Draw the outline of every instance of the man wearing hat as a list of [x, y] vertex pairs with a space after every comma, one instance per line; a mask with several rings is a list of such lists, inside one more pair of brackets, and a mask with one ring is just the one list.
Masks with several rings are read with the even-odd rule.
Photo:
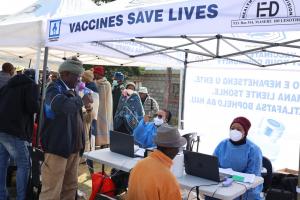
[[121, 72], [115, 72], [113, 76], [112, 88], [113, 106], [113, 118], [114, 118], [118, 105], [121, 94], [123, 89], [125, 89], [124, 82], [124, 74]]
[[180, 148], [186, 144], [186, 139], [180, 136], [178, 129], [167, 125], [163, 125], [158, 128], [156, 136], [154, 140], [158, 148], [146, 158], [138, 162], [136, 166], [132, 170], [130, 173], [128, 189], [127, 199], [134, 200], [165, 200], [169, 199], [176, 200], [182, 200], [181, 196], [180, 189], [179, 185], [175, 177], [170, 170], [173, 163], [172, 159], [173, 160], [178, 153]]
[[[214, 152], [214, 155], [217, 156], [219, 160], [219, 164], [221, 168], [231, 168], [235, 171], [245, 173], [254, 174], [257, 176], [261, 176], [262, 162], [262, 153], [259, 147], [248, 139], [247, 138], [248, 132], [251, 126], [250, 122], [247, 118], [243, 117], [236, 117], [232, 122], [230, 126], [229, 134], [229, 138], [222, 141], [217, 147]], [[260, 194], [262, 190], [262, 185], [260, 185], [255, 188], [247, 191], [248, 194], [244, 194], [250, 199], [253, 199], [257, 200], [261, 199]], [[210, 199], [209, 197], [205, 199]]]
[[94, 66], [93, 71], [94, 69], [94, 77], [97, 88], [99, 92], [99, 106], [97, 116], [97, 127], [96, 142], [96, 146], [100, 146], [105, 145], [109, 143], [109, 131], [113, 129], [113, 116], [112, 111], [113, 107], [112, 94], [111, 84], [107, 80], [105, 76], [105, 68], [102, 66]]
[[159, 110], [159, 106], [156, 100], [149, 95], [147, 87], [140, 87], [138, 92], [142, 102], [143, 107], [144, 107], [145, 114], [151, 117], [153, 117], [155, 113]]
[[57, 199], [75, 199], [77, 188], [77, 170], [80, 158], [80, 154], [83, 152], [85, 143], [84, 134], [82, 114], [82, 109], [83, 105], [87, 109], [91, 108], [92, 99], [89, 93], [81, 98], [74, 90], [84, 69], [81, 62], [75, 57], [66, 60], [60, 65], [58, 70], [60, 75], [59, 79], [52, 82], [47, 86], [44, 108], [45, 121], [42, 125], [42, 135], [41, 140], [45, 155], [45, 159], [41, 169], [42, 181], [42, 190], [40, 196], [40, 200]]

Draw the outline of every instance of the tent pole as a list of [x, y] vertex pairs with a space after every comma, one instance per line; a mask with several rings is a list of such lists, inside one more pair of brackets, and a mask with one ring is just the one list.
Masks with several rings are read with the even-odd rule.
[[180, 120], [181, 124], [179, 125], [181, 125], [181, 129], [184, 129], [184, 110], [185, 94], [185, 90], [186, 76], [188, 60], [188, 53], [186, 50], [185, 55], [184, 67], [183, 74], [182, 85], [181, 90], [182, 88], [181, 103], [181, 113]]
[[48, 47], [45, 47], [44, 53], [43, 70], [42, 83], [41, 92], [42, 96], [40, 105], [40, 109], [38, 125], [38, 129], [36, 137], [36, 144], [38, 147], [39, 143], [39, 139], [41, 132], [41, 130], [43, 122], [43, 111], [44, 103], [46, 92], [45, 93], [46, 79], [46, 74], [48, 58]]
[[38, 85], [39, 77], [39, 69], [40, 61], [41, 49], [41, 45], [39, 45], [37, 51], [36, 57], [35, 70], [35, 81]]
[[31, 65], [32, 59], [29, 60], [28, 68], [31, 68]]
[[[300, 198], [300, 172], [299, 174], [300, 170], [300, 153], [299, 155], [299, 162], [298, 177], [298, 184], [296, 189], [297, 193], [297, 199], [299, 200]], [[300, 152], [300, 148], [299, 151]]]

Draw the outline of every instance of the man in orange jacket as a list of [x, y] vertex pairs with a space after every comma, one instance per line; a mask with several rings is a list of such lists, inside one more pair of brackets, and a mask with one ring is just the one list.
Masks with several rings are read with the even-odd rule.
[[177, 129], [172, 127], [168, 125], [161, 125], [157, 130], [157, 134], [153, 141], [157, 144], [157, 149], [146, 158], [139, 162], [133, 169], [130, 174], [129, 180], [127, 200], [170, 200], [168, 199], [176, 200], [182, 200], [181, 196], [180, 189], [179, 185], [175, 177], [170, 170], [171, 166], [173, 163], [172, 161], [179, 151], [179, 148], [186, 144], [185, 138], [181, 137]]

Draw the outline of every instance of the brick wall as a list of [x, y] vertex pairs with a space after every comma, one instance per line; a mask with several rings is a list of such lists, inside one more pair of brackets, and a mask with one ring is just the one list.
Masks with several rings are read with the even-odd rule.
[[180, 71], [176, 70], [171, 70], [170, 68], [167, 70], [161, 70], [145, 71], [145, 74], [139, 77], [132, 77], [129, 79], [137, 84], [137, 87], [143, 86], [147, 87], [150, 94], [158, 103], [161, 108], [165, 108], [171, 111], [173, 117], [171, 125], [177, 125], [178, 112], [179, 108], [179, 101], [180, 79]]

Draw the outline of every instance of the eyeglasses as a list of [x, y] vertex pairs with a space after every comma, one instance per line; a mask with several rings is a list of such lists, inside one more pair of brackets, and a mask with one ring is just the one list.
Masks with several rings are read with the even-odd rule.
[[159, 119], [163, 118], [163, 116], [159, 114], [155, 114], [154, 117], [158, 117]]

